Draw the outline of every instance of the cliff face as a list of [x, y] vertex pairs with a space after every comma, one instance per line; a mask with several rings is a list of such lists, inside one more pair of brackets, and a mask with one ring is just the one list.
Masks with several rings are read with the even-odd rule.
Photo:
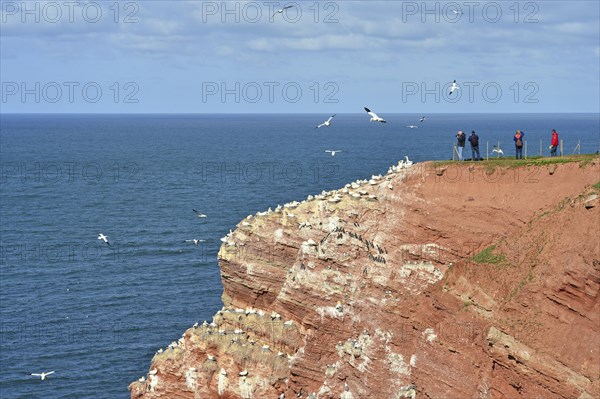
[[146, 380], [130, 384], [131, 398], [419, 398], [600, 398], [600, 244], [599, 240], [600, 206], [594, 184], [600, 180], [600, 161], [596, 158], [585, 162], [517, 167], [417, 164], [297, 203], [243, 220], [222, 246], [219, 254], [224, 290], [224, 307], [209, 323], [188, 329], [176, 344], [154, 357]]

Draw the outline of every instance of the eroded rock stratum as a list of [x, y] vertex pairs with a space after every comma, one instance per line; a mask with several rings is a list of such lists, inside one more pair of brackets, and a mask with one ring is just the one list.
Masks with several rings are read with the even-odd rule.
[[155, 355], [146, 377], [130, 384], [131, 398], [255, 398], [259, 399], [294, 398], [596, 398], [600, 397], [600, 207], [597, 184], [600, 180], [600, 160], [596, 159], [549, 165], [495, 167], [483, 165], [423, 163], [391, 170], [388, 174], [349, 184], [340, 190], [321, 194], [246, 218], [224, 242], [219, 253], [225, 305], [212, 319], [186, 330], [181, 339]]

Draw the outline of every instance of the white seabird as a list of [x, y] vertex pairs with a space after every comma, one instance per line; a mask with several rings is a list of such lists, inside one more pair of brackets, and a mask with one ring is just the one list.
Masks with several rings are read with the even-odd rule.
[[454, 80], [450, 89], [450, 91], [449, 95], [453, 94], [452, 93], [460, 88], [456, 83], [456, 80]]
[[49, 371], [51, 372], [34, 373], [30, 374], [33, 376], [36, 376], [40, 377], [40, 380], [45, 380], [46, 377], [51, 374], [55, 373], [55, 371]]
[[409, 156], [405, 156], [406, 162], [403, 164], [407, 166], [406, 167], [412, 166], [413, 162], [414, 161], [410, 161], [408, 157]]
[[413, 129], [415, 128], [418, 128], [418, 126], [414, 125], [408, 125], [405, 127]]
[[331, 156], [335, 156], [336, 153], [341, 152], [343, 151], [339, 150], [325, 150], [325, 152], [330, 153], [331, 153]]
[[316, 128], [320, 128], [324, 126], [327, 127], [329, 127], [331, 124], [332, 119], [337, 115], [335, 114], [333, 114], [333, 115], [329, 117], [329, 119], [322, 123], [317, 126], [316, 127]]
[[99, 233], [98, 239], [104, 241], [109, 247], [110, 245], [110, 243], [108, 241], [108, 237], [101, 233]]
[[497, 153], [498, 155], [502, 154], [503, 156], [503, 151], [498, 146], [497, 148], [494, 144], [494, 150], [493, 148], [492, 153]]
[[464, 12], [460, 11], [453, 9], [452, 12], [453, 10], [454, 14], [458, 15], [463, 14], [463, 13]]
[[281, 13], [282, 14], [284, 10], [294, 7], [294, 5], [287, 5], [289, 6], [285, 6], [281, 9], [275, 11], [273, 15], [274, 17], [277, 13]]
[[420, 123], [424, 122], [426, 119], [425, 115], [424, 117], [423, 115], [420, 119]]
[[194, 213], [196, 213], [199, 218], [205, 218], [208, 216], [204, 214], [195, 210], [196, 209], [192, 209]]
[[371, 117], [370, 121], [373, 122], [377, 122], [386, 123], [386, 120], [383, 119], [379, 117], [376, 113], [372, 112], [369, 108], [365, 107], [364, 108], [365, 110]]
[[205, 240], [201, 239], [189, 239], [191, 240], [186, 240], [183, 242], [192, 242], [196, 245], [198, 245], [202, 242], [205, 242]]

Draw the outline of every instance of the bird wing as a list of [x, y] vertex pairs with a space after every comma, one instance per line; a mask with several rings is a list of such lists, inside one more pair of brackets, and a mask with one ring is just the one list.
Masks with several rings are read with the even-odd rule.
[[366, 107], [364, 107], [365, 111], [370, 114], [371, 113], [370, 109], [369, 109]]
[[45, 375], [49, 375], [54, 373], [56, 371], [52, 371], [45, 373]]
[[37, 373], [31, 373], [32, 376], [41, 376], [41, 374]]
[[294, 5], [290, 5], [283, 7], [283, 9], [288, 9], [294, 7]]

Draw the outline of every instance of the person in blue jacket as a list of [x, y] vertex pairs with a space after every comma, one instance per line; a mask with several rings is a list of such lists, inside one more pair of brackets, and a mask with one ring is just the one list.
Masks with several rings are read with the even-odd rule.
[[516, 159], [522, 159], [522, 155], [523, 141], [524, 134], [521, 130], [517, 130], [515, 135], [513, 139], [514, 139], [516, 152]]

